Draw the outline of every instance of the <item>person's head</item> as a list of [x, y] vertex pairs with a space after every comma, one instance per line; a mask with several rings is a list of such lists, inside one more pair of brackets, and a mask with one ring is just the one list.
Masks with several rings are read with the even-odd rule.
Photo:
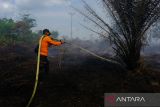
[[50, 36], [51, 34], [49, 30], [48, 29], [44, 29], [43, 32], [44, 35]]

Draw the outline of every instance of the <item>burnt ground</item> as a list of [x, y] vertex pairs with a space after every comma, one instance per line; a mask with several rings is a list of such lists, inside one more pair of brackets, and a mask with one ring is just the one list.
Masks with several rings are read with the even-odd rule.
[[[149, 92], [147, 93], [156, 92], [160, 92], [160, 66], [159, 66], [160, 55], [148, 56], [144, 58], [146, 64], [143, 69], [144, 71], [133, 73], [135, 72], [127, 73], [120, 67], [114, 64], [108, 62], [104, 62], [93, 57], [89, 55], [76, 53], [70, 54], [65, 53], [62, 57], [62, 62], [59, 66], [60, 61], [58, 56], [52, 57], [49, 58], [51, 67], [49, 75], [45, 75], [41, 69], [40, 74], [40, 80], [35, 98], [32, 104], [32, 107], [94, 107], [103, 107], [104, 99], [104, 93], [129, 92]], [[27, 103], [31, 95], [33, 89], [35, 76], [36, 60], [36, 56], [33, 51], [33, 47], [25, 45], [19, 45], [8, 47], [0, 47], [0, 107], [24, 107]]]

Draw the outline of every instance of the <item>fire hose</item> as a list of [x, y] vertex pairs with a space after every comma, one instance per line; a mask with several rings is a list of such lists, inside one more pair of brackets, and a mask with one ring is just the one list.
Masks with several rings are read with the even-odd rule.
[[[33, 91], [29, 101], [26, 107], [30, 107], [31, 104], [33, 100], [37, 89], [39, 77], [39, 73], [40, 61], [40, 54], [41, 42], [44, 36], [43, 35], [40, 39], [39, 44], [38, 53], [37, 62], [36, 77]], [[119, 65], [123, 67], [124, 66], [120, 63], [116, 61], [109, 59], [105, 58], [94, 53], [84, 48], [74, 44], [68, 42], [64, 42], [67, 44], [74, 47], [78, 48], [83, 51], [90, 54], [95, 57], [101, 60], [113, 63]]]
[[41, 43], [44, 36], [42, 36], [39, 41], [38, 55], [37, 59], [37, 63], [36, 76], [34, 87], [31, 97], [26, 107], [30, 107], [31, 104], [35, 95], [37, 89], [39, 77], [39, 73], [40, 59], [40, 53]]

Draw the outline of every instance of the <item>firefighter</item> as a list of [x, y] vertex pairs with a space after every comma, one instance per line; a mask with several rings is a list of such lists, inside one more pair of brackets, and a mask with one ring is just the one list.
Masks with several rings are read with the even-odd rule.
[[44, 37], [42, 39], [40, 52], [40, 56], [41, 62], [44, 68], [44, 71], [47, 75], [49, 72], [49, 61], [47, 57], [48, 57], [48, 50], [49, 46], [53, 45], [58, 46], [62, 45], [64, 42], [62, 41], [56, 41], [52, 39], [54, 38], [50, 37], [51, 34], [49, 30], [48, 29], [44, 29], [43, 32]]

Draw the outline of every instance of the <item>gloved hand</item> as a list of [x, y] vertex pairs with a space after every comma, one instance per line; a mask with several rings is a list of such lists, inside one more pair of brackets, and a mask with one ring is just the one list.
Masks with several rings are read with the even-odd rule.
[[61, 40], [60, 41], [63, 45], [65, 42]]

